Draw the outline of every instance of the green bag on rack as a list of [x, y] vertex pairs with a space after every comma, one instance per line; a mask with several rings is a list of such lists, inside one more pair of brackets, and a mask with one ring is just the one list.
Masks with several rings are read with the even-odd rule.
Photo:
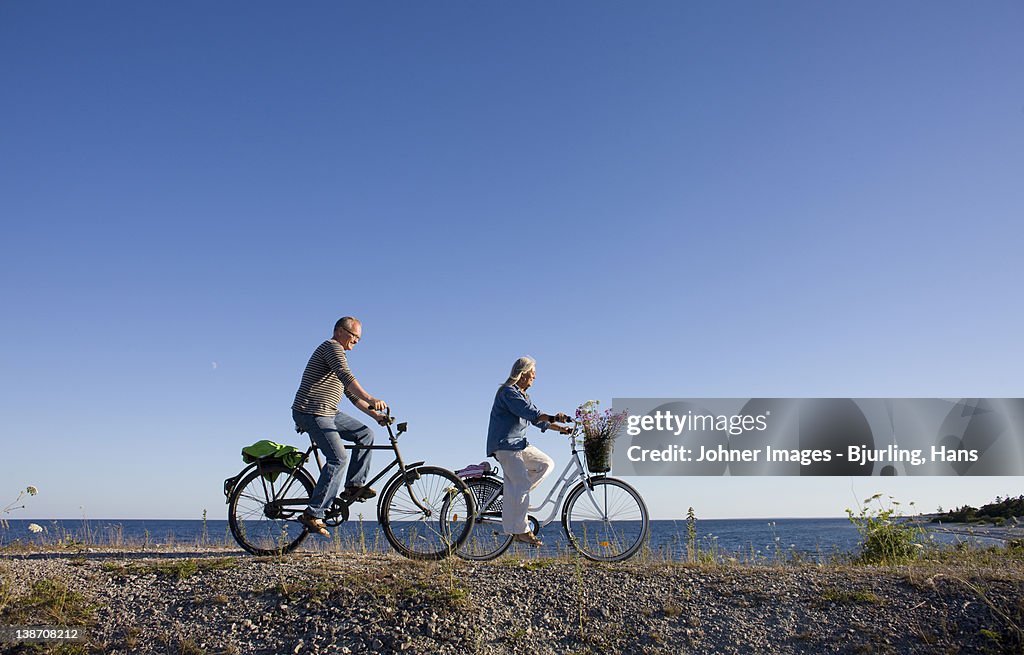
[[[243, 462], [249, 463], [259, 460], [278, 460], [289, 469], [293, 469], [302, 464], [304, 453], [293, 446], [279, 444], [268, 440], [261, 440], [251, 445], [245, 447], [241, 450]], [[278, 473], [264, 474], [264, 478], [271, 482], [276, 480]]]

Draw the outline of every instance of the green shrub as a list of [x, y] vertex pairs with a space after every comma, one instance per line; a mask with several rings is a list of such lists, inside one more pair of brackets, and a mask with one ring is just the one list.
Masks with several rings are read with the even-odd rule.
[[864, 501], [859, 512], [855, 514], [851, 509], [846, 510], [850, 521], [857, 528], [862, 540], [860, 552], [857, 558], [858, 562], [868, 564], [900, 564], [917, 558], [923, 547], [918, 541], [923, 535], [923, 529], [907, 521], [899, 511], [899, 503], [890, 496], [886, 504], [881, 500], [882, 494], [876, 494]]

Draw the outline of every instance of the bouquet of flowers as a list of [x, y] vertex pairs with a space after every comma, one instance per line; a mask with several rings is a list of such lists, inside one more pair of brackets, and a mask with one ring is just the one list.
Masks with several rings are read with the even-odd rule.
[[589, 400], [579, 406], [576, 411], [576, 421], [577, 427], [582, 429], [584, 449], [588, 469], [593, 473], [605, 473], [611, 471], [611, 457], [614, 441], [626, 420], [627, 412], [614, 413], [609, 409], [601, 411], [599, 407], [601, 401]]

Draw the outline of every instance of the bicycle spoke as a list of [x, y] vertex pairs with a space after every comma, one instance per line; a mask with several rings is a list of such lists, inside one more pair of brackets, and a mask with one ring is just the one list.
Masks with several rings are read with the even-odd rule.
[[282, 466], [279, 470], [270, 469], [270, 473], [277, 473], [277, 479], [273, 482], [266, 479], [257, 471], [252, 471], [238, 483], [229, 503], [229, 522], [230, 528], [237, 541], [249, 552], [262, 555], [287, 552], [298, 546], [307, 536], [306, 530], [295, 521], [297, 508], [281, 509], [277, 506], [276, 512], [267, 509], [273, 499], [281, 500], [290, 499], [301, 501], [308, 500], [313, 484], [305, 471], [294, 475]]
[[433, 467], [423, 467], [417, 470], [417, 477], [388, 488], [383, 502], [385, 535], [393, 546], [406, 556], [427, 559], [434, 559], [448, 555], [457, 542], [461, 542], [471, 525], [469, 513], [469, 496], [455, 476], [446, 470]]
[[457, 551], [457, 555], [465, 559], [476, 560], [488, 560], [500, 556], [512, 544], [512, 536], [503, 533], [502, 524], [502, 483], [492, 478], [483, 477], [467, 480], [467, 485], [473, 493], [478, 511], [475, 524], [470, 535]]
[[628, 485], [616, 479], [600, 479], [593, 482], [593, 489], [584, 484], [569, 495], [563, 515], [563, 525], [574, 547], [588, 558], [603, 561], [616, 561], [627, 558], [639, 549], [647, 533], [648, 520], [646, 507], [637, 493]]

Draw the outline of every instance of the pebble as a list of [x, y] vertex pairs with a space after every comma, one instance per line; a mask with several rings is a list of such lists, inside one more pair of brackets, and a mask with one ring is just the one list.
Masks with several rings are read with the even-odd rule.
[[[200, 569], [187, 579], [136, 572], [181, 558], [181, 553], [143, 554], [99, 552], [83, 555], [26, 554], [0, 556], [0, 581], [17, 596], [41, 578], [57, 579], [95, 603], [95, 624], [89, 628], [91, 650], [109, 653], [228, 652], [258, 655], [391, 652], [459, 654], [468, 652], [550, 654], [569, 652], [660, 653], [699, 652], [719, 653], [944, 652], [985, 652], [993, 647], [987, 630], [1003, 636], [1002, 646], [1019, 647], [1019, 637], [991, 607], [1012, 617], [1024, 592], [1024, 571], [1008, 566], [998, 570], [933, 568], [909, 574], [905, 568], [800, 565], [772, 567], [733, 565], [702, 568], [637, 561], [610, 566], [556, 558], [537, 568], [537, 560], [508, 557], [487, 563], [452, 562], [424, 563], [381, 554], [296, 554], [283, 558], [260, 559], [238, 554], [232, 567], [203, 569], [202, 562], [226, 556], [224, 552], [190, 552]], [[131, 566], [132, 575], [117, 574]]]

